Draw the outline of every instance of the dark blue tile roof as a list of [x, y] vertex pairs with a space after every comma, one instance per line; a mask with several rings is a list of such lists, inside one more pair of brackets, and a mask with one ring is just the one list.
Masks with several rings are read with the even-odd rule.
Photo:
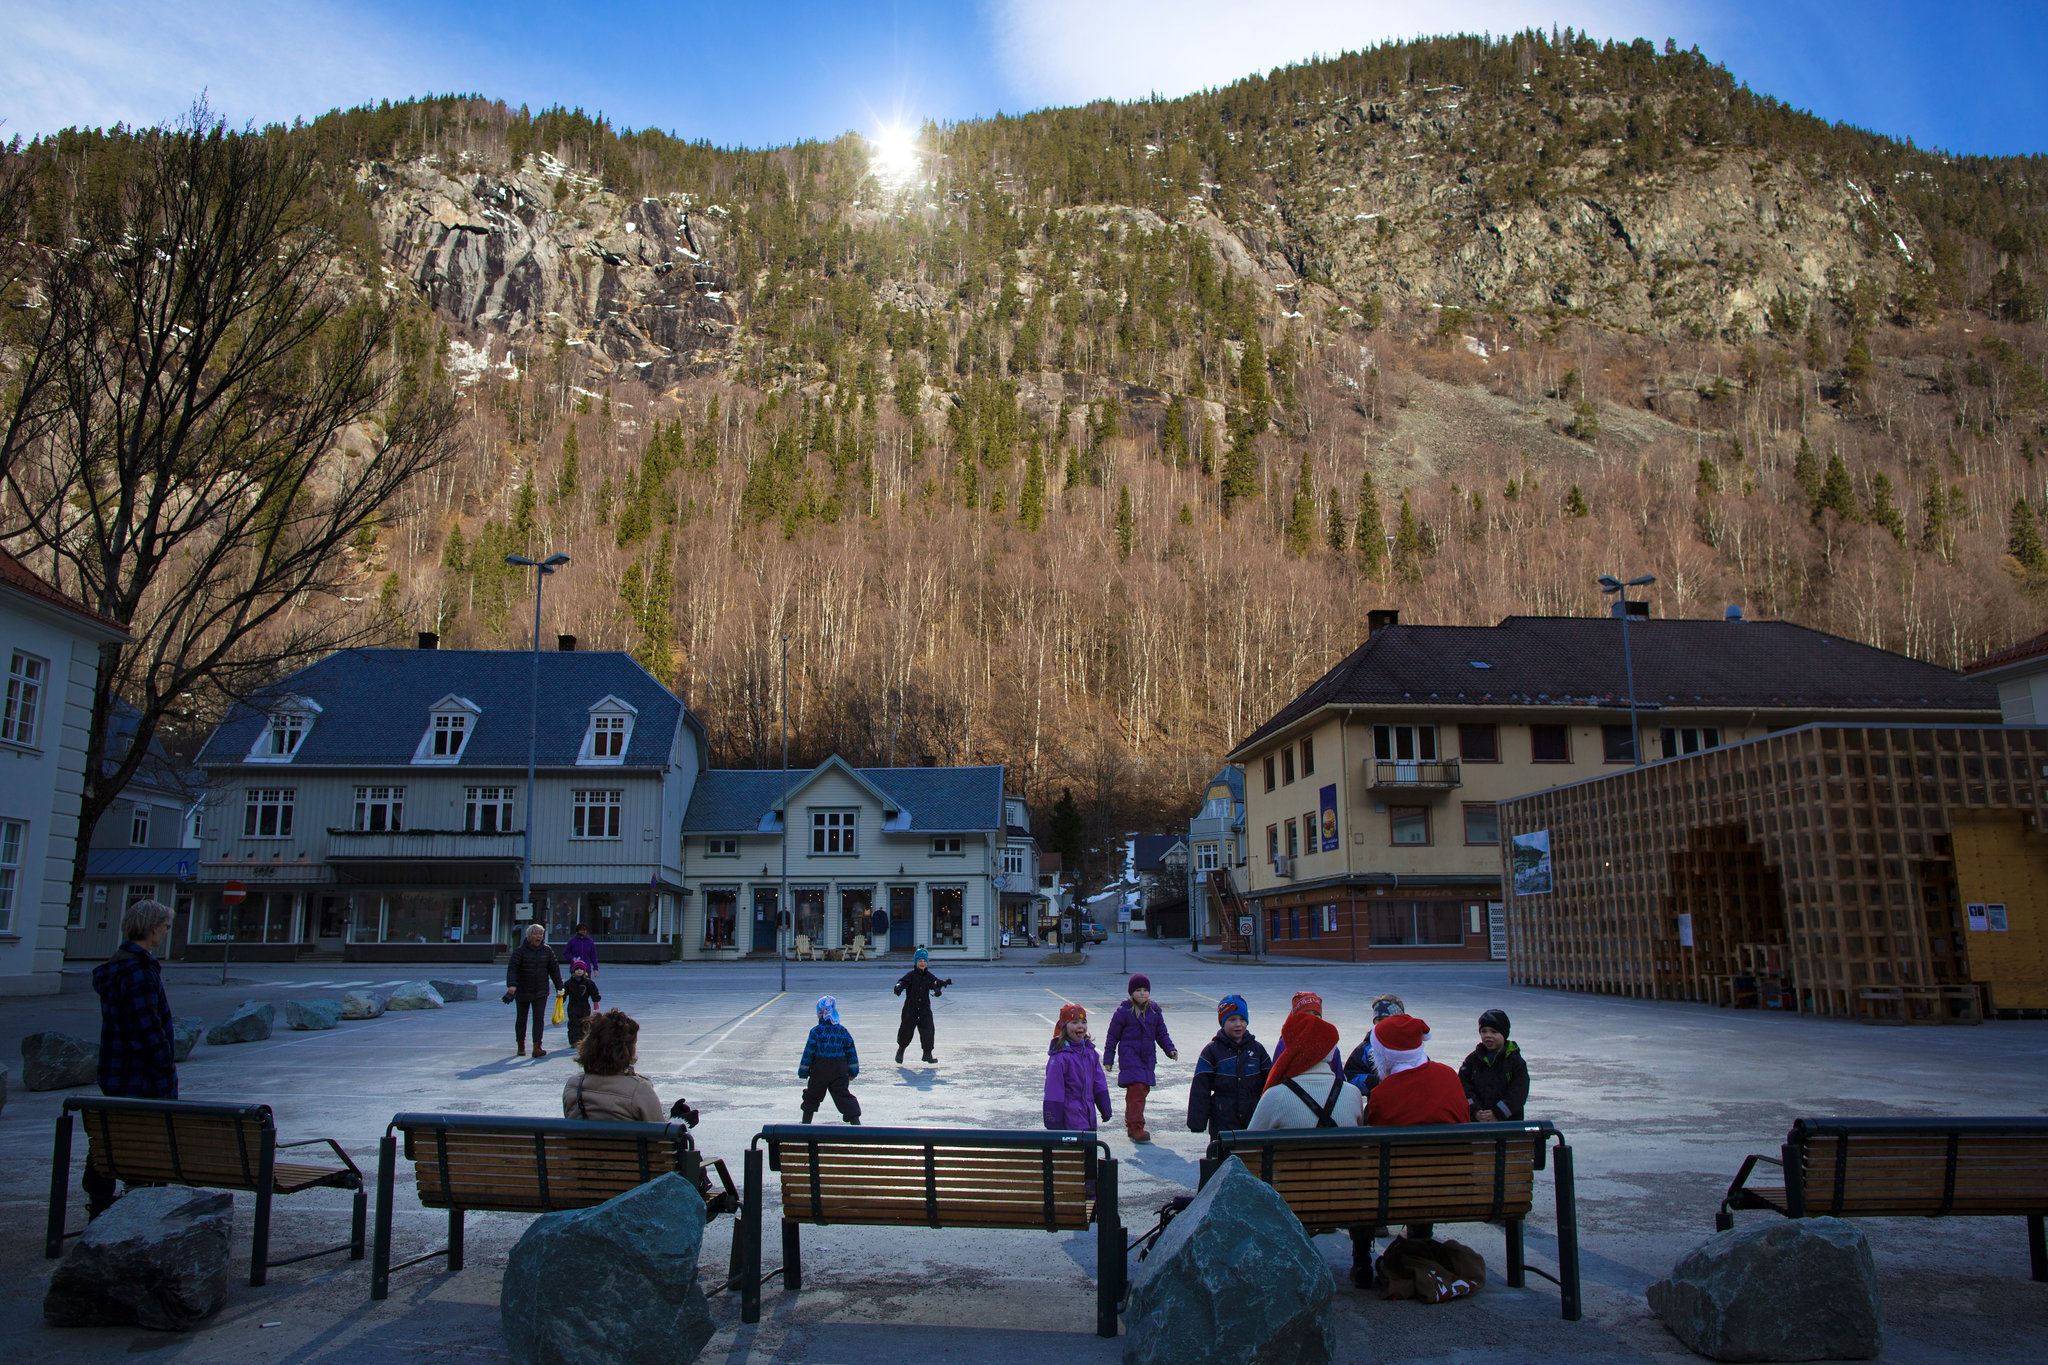
[[[370, 649], [339, 652], [310, 666], [234, 708], [203, 747], [198, 762], [206, 766], [242, 763], [266, 723], [263, 702], [282, 696], [307, 697], [321, 708], [293, 761], [287, 767], [409, 765], [428, 726], [430, 707], [452, 693], [482, 708], [456, 769], [523, 767], [527, 760], [533, 655], [524, 651], [467, 651]], [[543, 652], [539, 656], [538, 762], [544, 767], [574, 764], [589, 726], [588, 707], [613, 694], [637, 709], [624, 766], [660, 767], [668, 763], [679, 720], [690, 726], [702, 752], [702, 726], [667, 689], [628, 654], [609, 652]]]
[[[998, 830], [1002, 821], [1003, 767], [995, 765], [970, 767], [864, 768], [854, 770], [900, 805], [909, 818], [910, 832]], [[783, 775], [780, 769], [764, 770], [711, 770], [699, 774], [682, 826], [685, 834], [758, 831], [783, 795]], [[813, 770], [792, 769], [787, 777], [793, 794]]]

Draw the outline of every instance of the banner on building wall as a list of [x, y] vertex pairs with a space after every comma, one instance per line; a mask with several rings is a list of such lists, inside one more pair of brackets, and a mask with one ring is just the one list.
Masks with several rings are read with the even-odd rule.
[[1548, 830], [1540, 830], [1511, 837], [1511, 853], [1514, 892], [1518, 895], [1548, 894], [1553, 890], [1550, 842]]
[[1321, 851], [1336, 851], [1340, 846], [1337, 812], [1336, 785], [1324, 785], [1320, 790], [1320, 813]]

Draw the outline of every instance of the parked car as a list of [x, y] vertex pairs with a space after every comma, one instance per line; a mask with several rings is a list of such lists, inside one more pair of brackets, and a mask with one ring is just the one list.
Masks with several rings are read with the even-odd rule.
[[1098, 922], [1090, 920], [1082, 920], [1077, 927], [1077, 936], [1083, 943], [1105, 943], [1108, 936], [1108, 931], [1105, 926]]

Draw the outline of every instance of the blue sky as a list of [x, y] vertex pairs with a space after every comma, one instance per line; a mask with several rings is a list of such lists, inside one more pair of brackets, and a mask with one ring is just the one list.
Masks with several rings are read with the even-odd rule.
[[333, 107], [431, 92], [474, 91], [535, 107], [558, 102], [724, 144], [762, 145], [928, 118], [944, 120], [1101, 98], [1183, 93], [1251, 72], [1416, 31], [1507, 31], [1533, 24], [1569, 24], [1601, 36], [1694, 42], [1751, 86], [1827, 117], [1964, 153], [2048, 152], [2048, 6], [2043, 0], [1720, 0], [1583, 0], [1580, 4], [1441, 0], [1426, 9], [1392, 0], [898, 0], [894, 3], [543, 3], [533, 0], [461, 5], [432, 0], [0, 0], [0, 135], [45, 133], [70, 124], [153, 123], [174, 116], [205, 89], [214, 108], [236, 122], [310, 117]]

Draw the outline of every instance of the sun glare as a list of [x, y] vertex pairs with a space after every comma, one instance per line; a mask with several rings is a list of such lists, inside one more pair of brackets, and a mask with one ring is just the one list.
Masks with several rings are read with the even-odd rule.
[[871, 139], [871, 166], [878, 179], [888, 186], [899, 187], [916, 180], [920, 169], [920, 156], [915, 132], [899, 124], [889, 124], [881, 126]]

